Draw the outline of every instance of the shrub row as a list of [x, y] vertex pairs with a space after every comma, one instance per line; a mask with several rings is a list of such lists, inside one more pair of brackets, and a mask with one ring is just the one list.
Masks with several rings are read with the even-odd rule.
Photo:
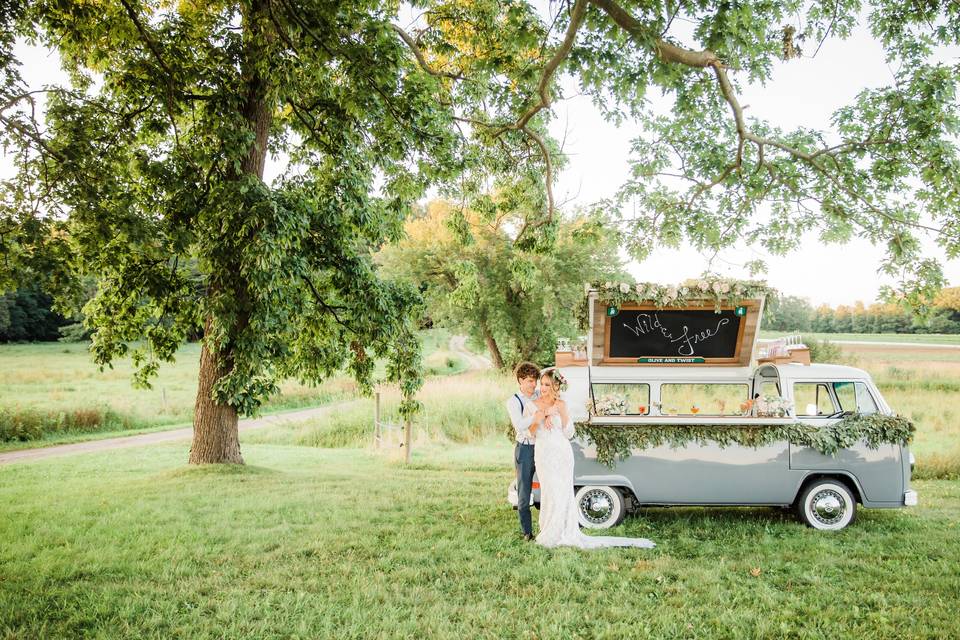
[[0, 408], [0, 442], [39, 440], [47, 436], [62, 433], [77, 433], [122, 430], [137, 426], [129, 417], [121, 415], [109, 408], [96, 407], [55, 412], [47, 412], [29, 409]]

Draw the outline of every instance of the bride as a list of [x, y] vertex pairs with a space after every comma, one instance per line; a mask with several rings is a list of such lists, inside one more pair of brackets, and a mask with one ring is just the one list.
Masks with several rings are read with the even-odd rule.
[[565, 402], [559, 396], [565, 381], [557, 369], [551, 366], [540, 373], [540, 396], [535, 402], [538, 409], [530, 432], [536, 432], [535, 465], [541, 489], [539, 519], [539, 532], [535, 541], [545, 547], [570, 546], [586, 549], [608, 547], [634, 547], [651, 548], [656, 545], [648, 539], [638, 538], [602, 536], [589, 536], [580, 532], [577, 506], [574, 495], [573, 454], [569, 439], [573, 436], [574, 426]]

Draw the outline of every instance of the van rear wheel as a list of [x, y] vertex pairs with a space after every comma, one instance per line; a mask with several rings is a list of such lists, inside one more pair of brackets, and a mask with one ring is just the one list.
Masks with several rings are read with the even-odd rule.
[[588, 528], [603, 529], [614, 527], [622, 522], [626, 514], [626, 504], [622, 495], [616, 487], [588, 485], [580, 488], [576, 494], [579, 521], [582, 527]]
[[844, 528], [854, 521], [856, 514], [856, 501], [850, 489], [841, 481], [827, 478], [810, 483], [801, 494], [797, 502], [797, 511], [800, 519], [810, 527], [821, 530], [839, 530]]

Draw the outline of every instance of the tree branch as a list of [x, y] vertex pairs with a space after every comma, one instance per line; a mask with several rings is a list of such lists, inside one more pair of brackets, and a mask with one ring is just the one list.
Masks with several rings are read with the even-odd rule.
[[450, 72], [436, 70], [431, 67], [426, 60], [421, 49], [413, 38], [403, 29], [395, 24], [390, 25], [412, 52], [421, 68], [428, 73], [435, 76], [459, 80], [463, 79], [462, 75]]
[[158, 48], [142, 23], [134, 9], [127, 0], [120, 0], [132, 22], [133, 22], [145, 44], [162, 70], [166, 73], [168, 84], [172, 83], [173, 72], [163, 59]]
[[677, 63], [694, 68], [710, 68], [716, 77], [722, 98], [730, 107], [737, 131], [738, 145], [735, 161], [729, 166], [712, 182], [697, 188], [690, 202], [707, 190], [723, 181], [734, 170], [742, 167], [744, 146], [748, 141], [757, 145], [762, 163], [764, 146], [778, 149], [806, 163], [841, 191], [873, 213], [895, 223], [943, 234], [943, 230], [899, 218], [883, 210], [846, 185], [835, 175], [817, 160], [821, 155], [834, 159], [838, 151], [895, 142], [887, 138], [848, 142], [811, 153], [777, 140], [756, 135], [747, 128], [743, 112], [744, 108], [740, 103], [727, 73], [727, 68], [715, 53], [707, 49], [696, 51], [685, 49], [668, 42], [651, 33], [649, 29], [612, 0], [590, 0], [590, 2], [605, 12], [618, 25], [636, 38], [653, 43], [657, 56], [665, 62]]

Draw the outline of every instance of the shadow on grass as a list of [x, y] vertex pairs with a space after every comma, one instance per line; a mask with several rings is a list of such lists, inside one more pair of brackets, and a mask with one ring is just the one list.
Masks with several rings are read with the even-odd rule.
[[[654, 526], [701, 525], [718, 525], [749, 524], [761, 527], [768, 524], [796, 524], [800, 530], [815, 531], [800, 521], [794, 509], [790, 507], [764, 506], [754, 507], [747, 506], [701, 507], [696, 506], [666, 507], [644, 507], [627, 516], [626, 523], [635, 518], [642, 519]], [[846, 530], [855, 530], [862, 527], [878, 527], [901, 530], [919, 526], [915, 519], [904, 516], [909, 514], [900, 509], [868, 509], [858, 505], [856, 519]], [[832, 532], [821, 532], [828, 535]]]
[[509, 466], [501, 464], [471, 464], [449, 463], [413, 463], [407, 464], [400, 462], [392, 462], [390, 465], [398, 470], [417, 471], [448, 472], [500, 473], [509, 472], [513, 472]]

